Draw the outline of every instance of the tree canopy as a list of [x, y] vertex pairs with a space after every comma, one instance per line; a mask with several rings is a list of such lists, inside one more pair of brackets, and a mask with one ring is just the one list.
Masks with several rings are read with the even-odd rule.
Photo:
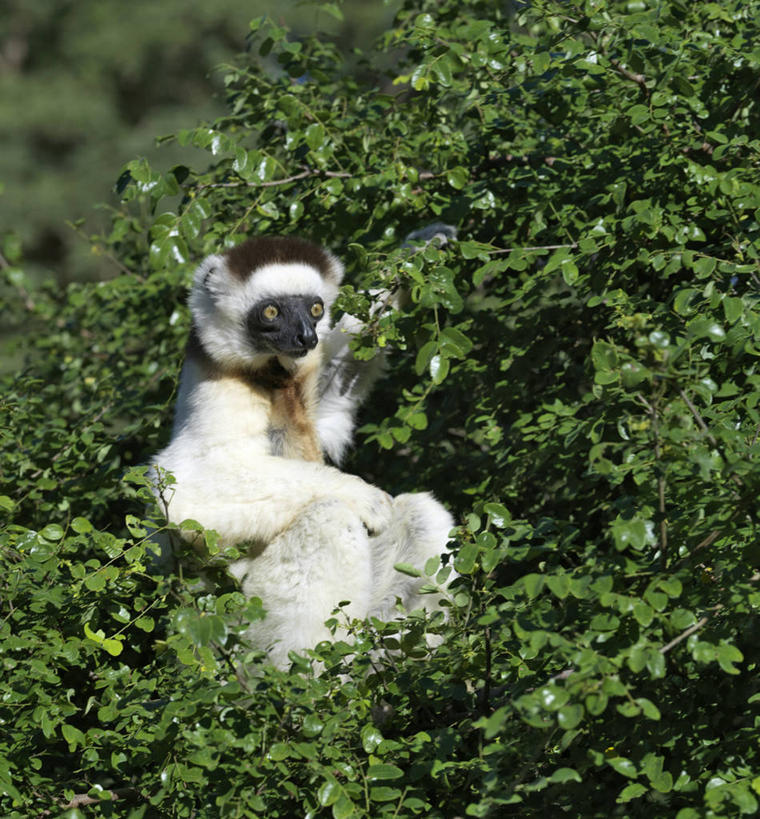
[[[197, 167], [129, 161], [119, 179], [120, 207], [92, 247], [114, 259], [123, 273], [107, 283], [33, 287], [19, 259], [2, 269], [4, 302], [40, 330], [25, 341], [25, 371], [4, 381], [0, 411], [5, 525], [0, 536], [0, 807], [6, 816], [242, 817], [675, 816], [680, 819], [757, 813], [760, 786], [758, 651], [760, 558], [757, 525], [760, 441], [759, 164], [760, 3], [688, 3], [677, 0], [499, 3], [488, 0], [405, 0], [388, 32], [348, 70], [341, 50], [319, 32], [298, 39], [267, 17], [251, 22], [252, 49], [224, 72], [228, 111], [207, 124], [178, 131], [171, 139], [208, 153]], [[459, 519], [451, 557], [460, 577], [446, 594], [449, 621], [429, 624], [444, 640], [430, 652], [419, 611], [399, 624], [353, 623], [353, 643], [322, 644], [286, 672], [274, 671], [239, 636], [261, 607], [242, 599], [209, 535], [207, 564], [221, 568], [214, 590], [151, 569], [143, 466], [168, 438], [173, 397], [189, 320], [183, 303], [194, 263], [210, 252], [260, 234], [298, 234], [327, 245], [348, 263], [338, 307], [368, 318], [368, 287], [405, 287], [411, 296], [402, 308], [372, 319], [356, 354], [387, 346], [391, 370], [365, 411], [349, 469], [390, 491], [433, 490]], [[407, 233], [434, 220], [457, 226], [457, 241], [404, 248]]]

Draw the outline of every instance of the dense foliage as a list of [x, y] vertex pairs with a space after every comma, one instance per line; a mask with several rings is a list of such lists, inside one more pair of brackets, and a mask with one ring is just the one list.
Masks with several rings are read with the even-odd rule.
[[[680, 819], [756, 813], [760, 791], [758, 468], [760, 452], [759, 159], [760, 2], [602, 1], [522, 3], [513, 19], [493, 0], [408, 0], [361, 73], [368, 76], [393, 53], [397, 66], [383, 92], [342, 71], [341, 54], [323, 37], [293, 40], [276, 23], [256, 20], [250, 61], [227, 72], [228, 115], [175, 137], [209, 152], [208, 167], [162, 170], [134, 160], [120, 177], [121, 208], [95, 248], [119, 258], [124, 274], [104, 284], [32, 291], [17, 266], [4, 270], [10, 308], [25, 311], [41, 330], [28, 347], [29, 368], [5, 387], [1, 406], [5, 526], [0, 541], [0, 813], [19, 818], [35, 815], [155, 817], [676, 816]], [[214, 590], [152, 573], [144, 525], [145, 493], [138, 467], [165, 442], [187, 321], [183, 299], [194, 261], [220, 246], [265, 233], [297, 233], [325, 243], [344, 256], [350, 270], [340, 307], [362, 313], [365, 287], [406, 286], [411, 297], [403, 309], [374, 320], [364, 345], [391, 349], [391, 372], [366, 413], [350, 469], [392, 491], [434, 489], [461, 521], [452, 556], [461, 576], [449, 591], [443, 646], [429, 653], [418, 614], [401, 626], [355, 623], [356, 650], [341, 642], [316, 649], [325, 670], [315, 677], [306, 658], [281, 674], [249, 654], [238, 633], [261, 609], [244, 601], [222, 571]], [[443, 246], [400, 247], [407, 232], [436, 219], [458, 226], [459, 238]]]

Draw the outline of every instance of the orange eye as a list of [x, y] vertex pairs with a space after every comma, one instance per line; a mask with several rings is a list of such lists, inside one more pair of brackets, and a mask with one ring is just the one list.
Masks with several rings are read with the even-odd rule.
[[271, 304], [264, 308], [263, 313], [264, 317], [268, 320], [274, 320], [279, 314], [278, 308], [274, 305]]
[[319, 302], [315, 302], [311, 308], [311, 315], [316, 318], [321, 317], [324, 311], [323, 305]]

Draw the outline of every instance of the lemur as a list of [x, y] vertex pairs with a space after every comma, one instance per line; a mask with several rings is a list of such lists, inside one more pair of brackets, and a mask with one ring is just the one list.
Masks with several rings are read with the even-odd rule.
[[332, 636], [325, 623], [340, 601], [350, 601], [344, 610], [349, 617], [394, 619], [398, 597], [406, 608], [434, 608], [437, 601], [418, 593], [423, 580], [393, 570], [400, 561], [422, 568], [431, 557], [440, 559], [453, 524], [450, 513], [427, 492], [394, 496], [338, 468], [353, 436], [355, 411], [383, 371], [382, 360], [358, 361], [348, 345], [362, 324], [347, 314], [331, 325], [330, 312], [345, 270], [333, 253], [299, 238], [265, 237], [251, 239], [223, 253], [209, 256], [196, 269], [189, 299], [192, 323], [178, 394], [171, 443], [152, 460], [157, 473], [171, 472], [175, 482], [160, 494], [168, 520], [175, 525], [189, 518], [218, 533], [221, 545], [236, 545], [244, 555], [228, 566], [247, 597], [261, 597], [267, 617], [251, 626], [247, 637], [279, 666], [286, 667], [290, 650], [303, 651]]

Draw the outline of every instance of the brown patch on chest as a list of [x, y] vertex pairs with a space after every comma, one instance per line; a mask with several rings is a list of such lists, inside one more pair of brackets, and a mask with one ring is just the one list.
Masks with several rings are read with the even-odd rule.
[[303, 384], [295, 379], [281, 388], [274, 390], [272, 398], [272, 429], [283, 429], [284, 434], [283, 447], [283, 456], [310, 461], [323, 462], [322, 452], [318, 442], [314, 422], [304, 397]]
[[291, 374], [274, 359], [267, 367], [251, 376], [253, 383], [260, 389], [265, 389], [269, 394], [271, 410], [268, 426], [272, 433], [269, 439], [276, 438], [278, 442], [276, 454], [289, 458], [319, 462], [323, 462], [323, 456], [316, 432], [314, 417], [316, 392], [316, 371]]
[[317, 395], [318, 366], [293, 373], [284, 368], [276, 358], [272, 358], [264, 368], [253, 372], [244, 370], [222, 372], [213, 362], [203, 347], [196, 329], [192, 327], [187, 347], [187, 357], [193, 359], [201, 368], [206, 378], [233, 378], [243, 382], [247, 387], [264, 399], [269, 408], [266, 424], [270, 441], [271, 454], [293, 459], [323, 462], [323, 456], [316, 432], [315, 418]]

